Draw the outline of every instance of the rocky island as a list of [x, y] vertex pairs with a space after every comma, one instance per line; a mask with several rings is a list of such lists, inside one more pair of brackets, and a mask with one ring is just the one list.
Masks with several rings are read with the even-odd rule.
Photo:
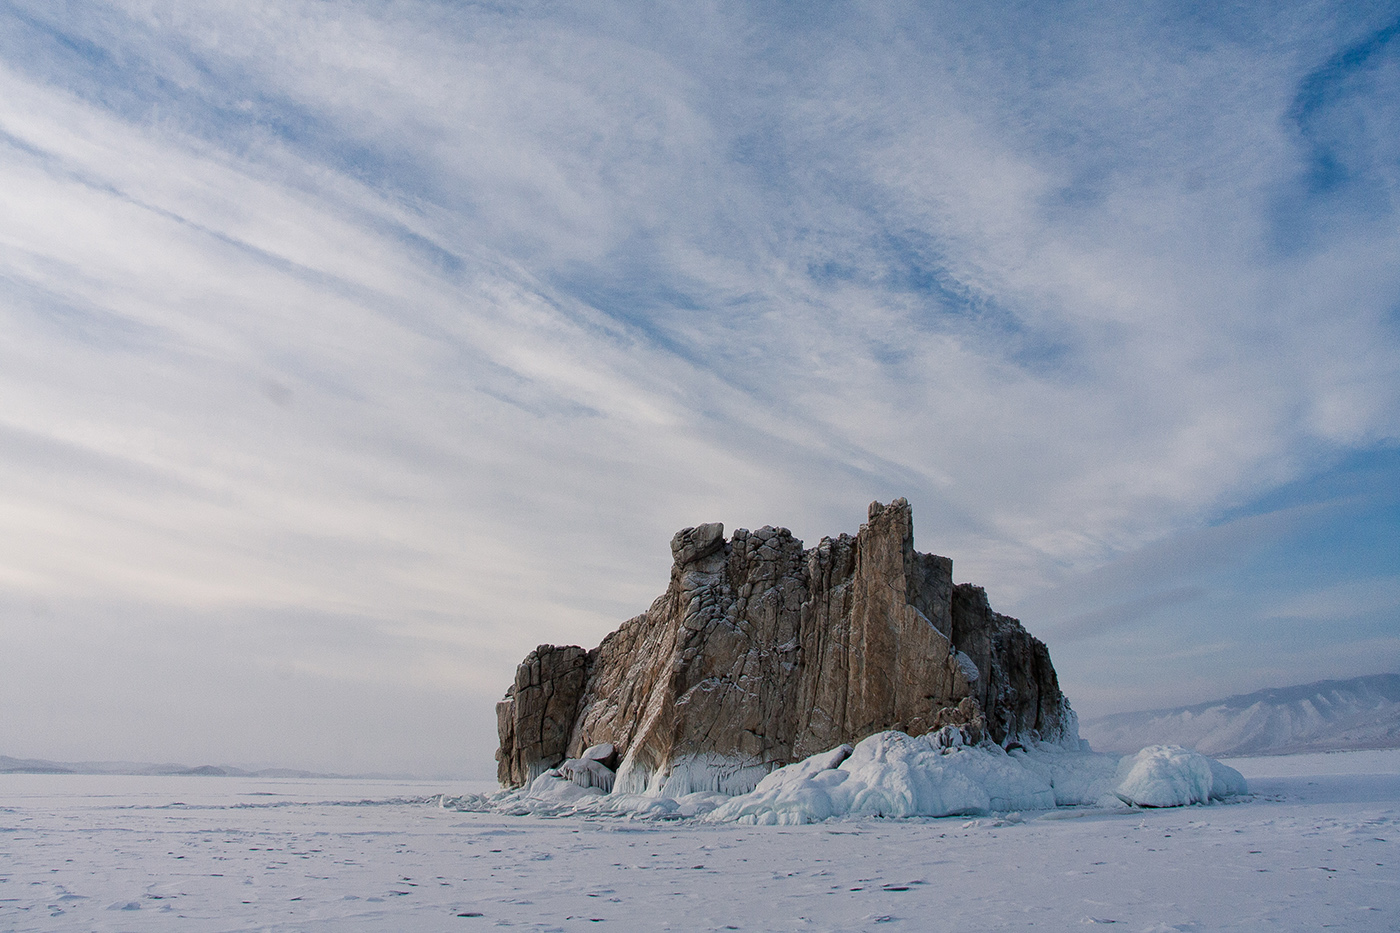
[[498, 778], [504, 787], [518, 787], [553, 768], [585, 787], [676, 797], [701, 790], [743, 795], [776, 768], [889, 729], [915, 735], [954, 725], [970, 745], [987, 739], [1003, 747], [1040, 742], [1079, 749], [1077, 719], [1060, 690], [1048, 650], [1015, 619], [993, 612], [982, 587], [952, 583], [952, 560], [915, 551], [910, 504], [900, 498], [888, 505], [873, 502], [858, 534], [827, 538], [808, 549], [785, 528], [738, 529], [727, 541], [720, 523], [680, 530], [671, 541], [673, 564], [668, 588], [646, 612], [625, 622], [596, 648], [542, 645], [526, 656], [498, 709]]

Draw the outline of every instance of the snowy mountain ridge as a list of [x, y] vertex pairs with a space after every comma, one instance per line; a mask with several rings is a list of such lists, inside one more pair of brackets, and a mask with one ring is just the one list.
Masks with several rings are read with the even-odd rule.
[[1288, 754], [1304, 752], [1400, 747], [1400, 674], [1382, 674], [1345, 680], [1330, 680], [1281, 688], [1273, 688], [1185, 707], [1116, 714], [1082, 722], [1081, 733], [1097, 751], [1129, 752], [1153, 744], [1179, 744], [1215, 757]]

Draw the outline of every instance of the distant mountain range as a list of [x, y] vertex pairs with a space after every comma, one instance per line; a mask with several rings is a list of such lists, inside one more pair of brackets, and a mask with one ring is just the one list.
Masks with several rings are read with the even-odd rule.
[[1385, 674], [1266, 690], [1186, 707], [1117, 714], [1085, 721], [1080, 730], [1095, 750], [1128, 753], [1153, 744], [1179, 744], [1216, 757], [1287, 754], [1309, 752], [1400, 747], [1400, 674]]
[[[1289, 754], [1311, 752], [1400, 747], [1400, 674], [1382, 674], [1345, 680], [1327, 680], [1304, 685], [1267, 689], [1185, 707], [1116, 714], [1081, 722], [1081, 733], [1096, 751], [1128, 753], [1156, 743], [1182, 745], [1215, 757]], [[40, 759], [21, 759], [0, 755], [0, 773], [224, 776], [278, 778], [336, 778], [345, 776], [290, 769], [245, 770], [229, 766], [107, 762], [58, 762]]]
[[57, 762], [39, 759], [21, 759], [0, 755], [0, 773], [67, 774], [226, 776], [275, 778], [334, 778], [339, 776], [292, 769], [265, 769], [252, 771], [226, 766], [205, 765], [193, 767], [187, 765], [122, 762]]

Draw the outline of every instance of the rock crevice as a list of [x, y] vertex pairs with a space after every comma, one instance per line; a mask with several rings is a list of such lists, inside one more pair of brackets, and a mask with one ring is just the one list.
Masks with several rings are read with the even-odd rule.
[[953, 724], [973, 738], [1002, 743], [1044, 741], [1078, 747], [1078, 723], [1059, 687], [1047, 649], [1012, 618], [993, 612], [981, 587], [953, 584], [951, 559], [914, 551], [911, 509], [903, 498], [886, 506], [874, 502], [858, 534], [826, 538], [809, 550], [785, 528], [740, 529], [728, 540], [717, 522], [683, 530], [673, 537], [671, 584], [646, 612], [625, 622], [595, 649], [541, 645], [522, 662], [507, 696], [498, 705], [498, 778], [505, 786], [520, 786], [549, 768], [581, 760], [588, 749], [609, 746], [617, 791], [683, 794], [698, 790], [745, 793], [774, 768], [890, 728], [916, 735]]

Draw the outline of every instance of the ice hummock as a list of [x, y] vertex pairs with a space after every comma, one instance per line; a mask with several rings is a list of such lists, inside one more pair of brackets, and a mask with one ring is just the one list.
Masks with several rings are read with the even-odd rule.
[[663, 785], [636, 794], [618, 786], [610, 793], [596, 757], [577, 758], [544, 772], [523, 788], [486, 797], [448, 801], [444, 805], [521, 814], [619, 816], [647, 819], [687, 819], [767, 825], [806, 824], [835, 818], [928, 817], [1050, 810], [1059, 807], [1170, 807], [1206, 803], [1249, 792], [1240, 772], [1179, 746], [1152, 746], [1126, 757], [1044, 743], [1006, 750], [991, 742], [967, 745], [957, 727], [949, 726], [921, 737], [888, 730], [769, 772], [751, 792], [730, 796], [712, 790], [669, 795]]
[[1240, 772], [1219, 762], [1178, 746], [1159, 745], [1146, 747], [1133, 756], [1124, 756], [1115, 772], [1115, 795], [1127, 804], [1146, 807], [1168, 807], [1188, 805], [1247, 793], [1246, 783]]
[[1247, 793], [1244, 778], [1234, 769], [1177, 746], [1155, 746], [1124, 758], [1045, 745], [1007, 751], [990, 742], [971, 746], [960, 743], [956, 728], [947, 728], [916, 738], [900, 732], [881, 732], [859, 742], [774, 771], [751, 793], [729, 800], [704, 817], [711, 822], [733, 821], [761, 824], [802, 824], [838, 817], [932, 817], [1050, 809], [1060, 806], [1182, 806]]
[[751, 793], [732, 799], [708, 815], [707, 820], [768, 824], [802, 824], [838, 817], [908, 817], [1054, 808], [1056, 801], [1051, 785], [996, 746], [940, 745], [940, 733], [917, 737], [893, 731], [877, 733], [853, 746], [838, 764], [830, 765], [837, 755], [829, 752], [772, 772]]

